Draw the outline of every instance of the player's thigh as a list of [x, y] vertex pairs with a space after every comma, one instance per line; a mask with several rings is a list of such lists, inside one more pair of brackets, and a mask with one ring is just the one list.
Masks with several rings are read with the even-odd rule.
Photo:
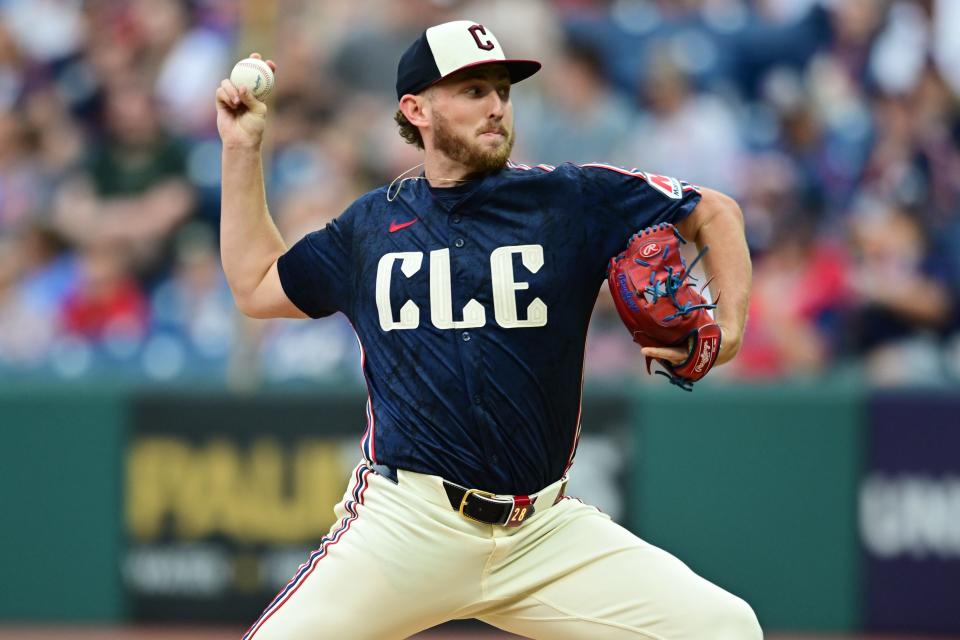
[[557, 527], [523, 551], [521, 560], [512, 562], [503, 579], [519, 583], [528, 577], [536, 577], [525, 597], [482, 617], [491, 624], [526, 637], [556, 640], [597, 640], [623, 638], [754, 640], [763, 636], [752, 609], [742, 600], [699, 576], [672, 555], [640, 539], [591, 507], [571, 500], [556, 506]]
[[404, 498], [393, 483], [365, 469], [358, 469], [337, 511], [338, 520], [286, 587], [278, 594], [244, 636], [244, 640], [305, 640], [337, 638], [384, 640], [403, 638], [443, 621], [446, 611], [460, 606], [453, 589], [437, 589], [436, 564], [447, 564], [442, 557], [418, 552], [418, 541], [426, 536], [414, 529], [425, 527], [424, 522], [412, 522], [418, 515], [402, 504]]

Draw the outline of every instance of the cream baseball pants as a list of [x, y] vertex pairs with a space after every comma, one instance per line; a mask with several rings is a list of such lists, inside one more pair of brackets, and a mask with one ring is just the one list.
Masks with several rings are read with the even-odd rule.
[[243, 640], [398, 640], [451, 619], [476, 618], [520, 636], [548, 640], [664, 639], [749, 640], [763, 638], [758, 622], [748, 603], [703, 579], [670, 554], [639, 539], [595, 508], [568, 497], [554, 503], [560, 482], [534, 495], [535, 514], [516, 528], [481, 524], [468, 520], [452, 509], [439, 477], [398, 470], [396, 483], [362, 464], [355, 469], [342, 501], [335, 508], [339, 521], [245, 635]]

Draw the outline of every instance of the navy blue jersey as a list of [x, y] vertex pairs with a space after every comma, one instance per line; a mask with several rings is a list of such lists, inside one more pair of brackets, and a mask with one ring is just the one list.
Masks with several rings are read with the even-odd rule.
[[364, 195], [325, 228], [307, 235], [279, 259], [280, 280], [289, 300], [314, 319], [340, 311], [350, 319], [361, 343], [362, 365], [369, 392], [363, 454], [372, 462], [440, 476], [467, 487], [508, 494], [530, 494], [560, 478], [571, 464], [579, 435], [584, 348], [589, 320], [610, 257], [623, 249], [633, 232], [658, 222], [678, 222], [694, 208], [700, 197], [696, 188], [671, 178], [599, 165], [564, 164], [559, 167], [511, 165], [457, 190], [434, 190], [423, 180], [407, 181], [391, 203], [385, 187]]

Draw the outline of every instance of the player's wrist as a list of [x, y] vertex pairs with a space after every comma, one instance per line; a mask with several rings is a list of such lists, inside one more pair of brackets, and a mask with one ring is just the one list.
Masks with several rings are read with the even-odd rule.
[[262, 148], [262, 136], [256, 139], [246, 140], [223, 140], [223, 151], [233, 154], [243, 154], [260, 155]]
[[734, 358], [741, 350], [743, 332], [731, 329], [722, 323], [718, 323], [721, 331], [721, 335], [720, 352], [717, 358], [717, 365], [728, 362]]

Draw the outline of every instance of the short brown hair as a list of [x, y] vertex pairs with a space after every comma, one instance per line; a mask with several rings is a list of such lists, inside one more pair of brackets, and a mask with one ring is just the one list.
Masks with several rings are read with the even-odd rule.
[[398, 126], [401, 137], [409, 144], [415, 145], [420, 149], [424, 149], [423, 139], [418, 128], [411, 123], [409, 121], [399, 108], [395, 114], [394, 119]]

